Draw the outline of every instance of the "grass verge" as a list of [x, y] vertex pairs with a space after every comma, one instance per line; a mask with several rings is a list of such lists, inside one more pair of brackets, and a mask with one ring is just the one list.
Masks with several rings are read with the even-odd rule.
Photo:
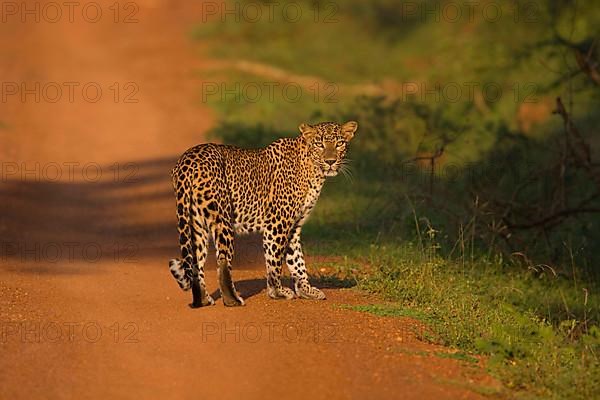
[[416, 318], [431, 327], [432, 333], [421, 339], [454, 348], [466, 361], [476, 354], [488, 356], [488, 370], [520, 398], [555, 398], [584, 399], [597, 398], [600, 393], [600, 330], [597, 325], [600, 301], [590, 287], [585, 287], [574, 281], [555, 276], [548, 270], [524, 270], [511, 267], [501, 260], [479, 260], [466, 264], [440, 257], [417, 246], [406, 245], [370, 246], [368, 263], [373, 269], [359, 280], [359, 287], [382, 295], [385, 299], [394, 301], [395, 305], [382, 305], [356, 306], [356, 310], [383, 316], [398, 316]]

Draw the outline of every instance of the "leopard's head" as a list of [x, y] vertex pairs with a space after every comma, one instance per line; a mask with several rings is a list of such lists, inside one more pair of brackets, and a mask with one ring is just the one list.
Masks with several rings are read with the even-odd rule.
[[298, 127], [309, 148], [309, 156], [324, 176], [336, 176], [343, 168], [346, 162], [345, 157], [349, 141], [353, 138], [358, 126], [357, 122], [352, 121], [342, 124], [330, 122], [325, 122], [314, 125], [303, 123]]

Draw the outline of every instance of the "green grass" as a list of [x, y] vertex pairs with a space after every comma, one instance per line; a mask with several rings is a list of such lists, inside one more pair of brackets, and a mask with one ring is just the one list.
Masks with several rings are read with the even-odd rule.
[[571, 274], [557, 273], [547, 266], [527, 266], [515, 259], [492, 253], [482, 255], [481, 249], [468, 242], [458, 244], [452, 254], [443, 243], [443, 233], [433, 228], [429, 220], [413, 215], [410, 202], [406, 201], [404, 214], [381, 215], [377, 212], [386, 201], [386, 195], [366, 196], [376, 183], [357, 178], [353, 183], [340, 178], [328, 183], [303, 233], [306, 255], [345, 256], [343, 261], [326, 263], [330, 270], [347, 280], [354, 275], [360, 289], [379, 294], [387, 303], [353, 306], [348, 308], [387, 317], [407, 317], [422, 321], [429, 329], [414, 333], [422, 340], [447, 346], [456, 352], [444, 356], [473, 361], [475, 355], [485, 355], [490, 373], [499, 379], [511, 394], [519, 398], [589, 399], [600, 396], [600, 297], [597, 283], [589, 280], [579, 266], [565, 266], [564, 270], [571, 270]]
[[483, 259], [466, 265], [436, 256], [435, 249], [425, 253], [413, 246], [373, 246], [369, 252], [368, 263], [375, 269], [359, 282], [359, 287], [380, 294], [395, 305], [379, 305], [359, 306], [354, 309], [384, 316], [410, 317], [425, 322], [433, 333], [422, 338], [460, 350], [461, 358], [472, 359], [472, 353], [489, 356], [488, 369], [521, 398], [594, 398], [600, 394], [600, 331], [598, 324], [600, 313], [600, 298], [593, 287], [584, 287], [564, 278], [556, 277], [549, 272], [524, 271], [497, 260], [490, 261]]
[[473, 361], [473, 355], [486, 355], [488, 370], [502, 382], [509, 391], [519, 398], [563, 398], [586, 399], [600, 396], [600, 297], [597, 283], [589, 280], [579, 266], [565, 266], [564, 270], [571, 270], [571, 274], [557, 273], [547, 266], [527, 266], [514, 259], [493, 253], [482, 255], [481, 248], [467, 242], [458, 244], [452, 254], [443, 243], [443, 234], [430, 225], [430, 220], [413, 215], [410, 202], [404, 201], [405, 213], [379, 214], [392, 192], [369, 197], [377, 183], [356, 178], [354, 182], [338, 179], [328, 183], [303, 233], [306, 255], [345, 256], [343, 261], [326, 264], [344, 279], [354, 276], [360, 289], [379, 294], [387, 303], [352, 306], [354, 310], [390, 317], [409, 317], [424, 322], [431, 329], [414, 333], [422, 340], [446, 346], [456, 350], [455, 357]]
[[471, 363], [477, 363], [479, 362], [477, 358], [473, 357], [468, 354], [464, 352], [449, 353], [439, 352], [434, 353], [437, 357], [444, 358], [452, 359], [466, 362]]

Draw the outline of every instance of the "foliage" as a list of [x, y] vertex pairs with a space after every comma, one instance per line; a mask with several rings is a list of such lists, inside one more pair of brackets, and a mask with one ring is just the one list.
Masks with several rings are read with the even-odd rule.
[[[309, 254], [340, 254], [371, 266], [360, 286], [396, 301], [394, 306], [371, 305], [361, 310], [383, 315], [422, 319], [435, 331], [432, 337], [422, 337], [461, 349], [461, 354], [483, 354], [490, 357], [490, 369], [510, 388], [542, 398], [594, 398], [600, 390], [599, 341], [598, 256], [594, 250], [600, 243], [600, 220], [597, 213], [567, 215], [559, 224], [539, 229], [505, 229], [507, 225], [523, 225], [594, 198], [594, 173], [587, 172], [566, 141], [564, 118], [550, 115], [559, 96], [563, 98], [568, 116], [593, 156], [600, 147], [599, 125], [600, 76], [593, 75], [599, 59], [600, 9], [578, 0], [481, 2], [472, 21], [464, 17], [455, 23], [434, 13], [411, 13], [392, 0], [349, 0], [342, 3], [299, 1], [306, 18], [292, 24], [279, 13], [256, 22], [230, 20], [199, 25], [193, 35], [199, 40], [210, 39], [214, 56], [224, 59], [257, 62], [300, 76], [315, 77], [340, 89], [334, 103], [315, 98], [308, 87], [299, 101], [291, 101], [276, 90], [274, 98], [243, 99], [244, 85], [272, 85], [268, 76], [224, 69], [222, 78], [239, 96], [216, 96], [207, 101], [219, 111], [221, 122], [212, 133], [218, 140], [247, 147], [264, 146], [277, 137], [296, 135], [299, 122], [358, 120], [360, 127], [349, 153], [354, 173], [353, 179], [336, 178], [327, 183], [310, 221], [303, 230]], [[374, 85], [383, 95], [355, 96], [348, 86]], [[441, 10], [455, 1], [413, 1], [420, 9]], [[483, 7], [499, 4], [504, 14], [492, 22], [481, 16]], [[335, 7], [334, 23], [324, 23], [329, 7]], [[450, 91], [459, 87], [458, 97]], [[316, 6], [320, 17], [313, 19]]]

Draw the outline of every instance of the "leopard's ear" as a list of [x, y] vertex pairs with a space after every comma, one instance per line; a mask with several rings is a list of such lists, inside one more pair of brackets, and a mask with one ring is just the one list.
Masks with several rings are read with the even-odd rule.
[[358, 128], [358, 123], [355, 121], [349, 121], [342, 125], [341, 130], [345, 140], [350, 141], [354, 136], [354, 135]]
[[302, 123], [299, 127], [299, 130], [304, 138], [308, 140], [312, 139], [315, 135], [316, 131], [314, 127], [306, 123]]

